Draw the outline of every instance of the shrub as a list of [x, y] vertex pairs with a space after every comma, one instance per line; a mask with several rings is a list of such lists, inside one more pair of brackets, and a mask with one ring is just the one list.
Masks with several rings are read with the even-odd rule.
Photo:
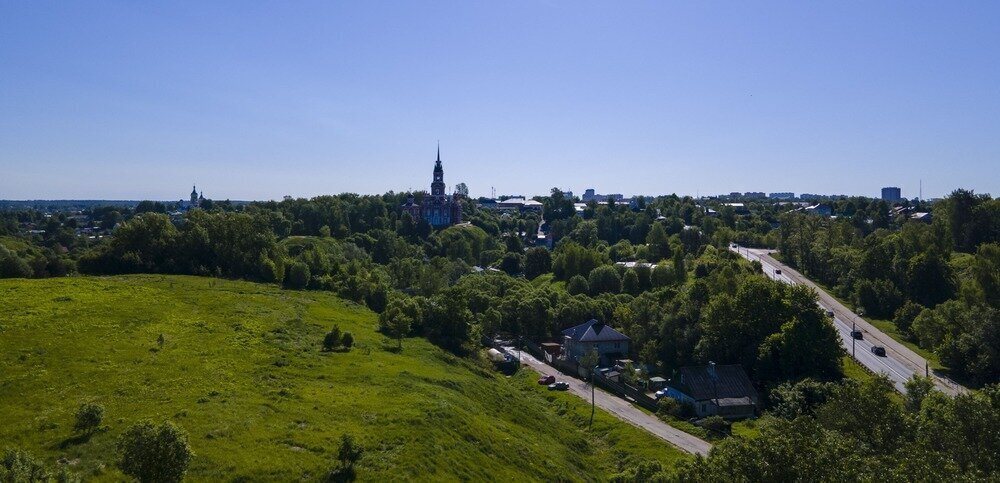
[[78, 409], [75, 415], [75, 421], [74, 430], [89, 434], [98, 428], [103, 420], [104, 410], [102, 405], [94, 403], [83, 403]]
[[33, 272], [27, 262], [17, 256], [17, 254], [9, 250], [4, 246], [0, 244], [0, 278], [26, 278], [32, 276]]
[[700, 424], [700, 426], [714, 433], [722, 435], [729, 434], [730, 430], [730, 424], [725, 419], [718, 415], [714, 415], [703, 419]]
[[51, 474], [42, 462], [33, 457], [31, 454], [24, 451], [7, 449], [0, 460], [0, 481], [7, 482], [20, 482], [49, 481]]
[[325, 351], [330, 351], [336, 348], [341, 345], [342, 341], [342, 337], [341, 332], [339, 326], [335, 326], [324, 336], [323, 347]]
[[289, 265], [287, 274], [285, 278], [285, 283], [286, 287], [294, 289], [303, 289], [308, 285], [311, 275], [308, 265], [300, 261], [297, 261]]
[[657, 401], [657, 413], [663, 415], [667, 415], [678, 418], [683, 418], [684, 405], [674, 398], [668, 397], [663, 397]]
[[329, 473], [326, 478], [326, 482], [344, 482], [356, 480], [356, 474], [355, 465], [361, 457], [363, 453], [363, 448], [355, 444], [352, 436], [345, 434], [341, 438], [341, 443], [337, 454], [338, 464]]
[[119, 467], [123, 473], [134, 477], [142, 482], [177, 482], [182, 480], [193, 456], [186, 433], [169, 421], [165, 422], [157, 427], [147, 420], [130, 426], [120, 437], [117, 446], [121, 457]]
[[350, 349], [353, 345], [354, 341], [354, 338], [351, 332], [344, 332], [341, 341], [341, 345], [346, 348]]

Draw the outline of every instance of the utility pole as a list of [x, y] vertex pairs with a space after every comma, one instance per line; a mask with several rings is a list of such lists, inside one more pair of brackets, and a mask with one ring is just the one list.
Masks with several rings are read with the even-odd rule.
[[517, 342], [518, 342], [517, 346], [518, 354], [517, 361], [517, 365], [515, 371], [519, 370], [521, 363], [521, 345], [522, 341], [520, 337], [518, 337]]
[[595, 406], [596, 408], [595, 399], [595, 387], [596, 383], [595, 378], [598, 366], [595, 366], [592, 371], [591, 375], [592, 397], [592, 412], [589, 425], [589, 428], [592, 428], [593, 421], [595, 414]]

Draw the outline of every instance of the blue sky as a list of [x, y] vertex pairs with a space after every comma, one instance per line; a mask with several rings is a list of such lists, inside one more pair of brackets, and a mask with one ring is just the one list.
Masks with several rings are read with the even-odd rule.
[[473, 195], [509, 193], [540, 194], [552, 187], [630, 194], [713, 194], [734, 191], [782, 191], [876, 195], [881, 186], [901, 186], [904, 196], [913, 197], [922, 178], [925, 197], [943, 196], [958, 186], [1000, 195], [1000, 2], [303, 2], [60, 2], [0, 1], [0, 199], [70, 198], [181, 199], [195, 182], [209, 198], [269, 199], [346, 192], [373, 193], [429, 188], [436, 144], [440, 139], [447, 184], [467, 183]]

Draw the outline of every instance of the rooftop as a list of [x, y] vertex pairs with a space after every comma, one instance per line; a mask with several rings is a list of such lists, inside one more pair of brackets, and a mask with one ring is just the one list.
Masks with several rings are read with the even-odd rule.
[[742, 366], [735, 363], [735, 365], [715, 365], [713, 371], [713, 366], [690, 366], [679, 369], [678, 374], [671, 382], [672, 386], [697, 400], [721, 399], [736, 399], [749, 398], [753, 401], [757, 401], [757, 393]]
[[599, 322], [594, 318], [585, 323], [562, 331], [563, 335], [573, 340], [583, 342], [629, 341], [628, 337], [603, 323]]

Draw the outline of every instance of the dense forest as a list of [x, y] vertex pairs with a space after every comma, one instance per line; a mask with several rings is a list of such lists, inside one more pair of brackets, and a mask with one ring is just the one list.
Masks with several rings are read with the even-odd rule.
[[[675, 196], [641, 199], [638, 206], [590, 203], [579, 216], [571, 198], [554, 188], [539, 212], [491, 212], [466, 199], [462, 214], [468, 223], [437, 230], [399, 210], [409, 193], [374, 196], [343, 195], [235, 205], [217, 202], [173, 218], [162, 205], [146, 201], [135, 209], [93, 207], [86, 215], [114, 231], [97, 241], [75, 236], [71, 218], [28, 211], [0, 213], [0, 277], [38, 277], [80, 274], [166, 273], [235, 278], [282, 285], [290, 289], [330, 291], [379, 312], [382, 333], [396, 339], [419, 335], [461, 356], [475, 350], [481, 338], [502, 334], [539, 341], [557, 338], [561, 330], [596, 317], [631, 337], [631, 355], [642, 371], [670, 376], [681, 365], [741, 363], [763, 396], [770, 413], [756, 442], [733, 437], [711, 455], [679, 470], [683, 479], [758, 479], [863, 477], [838, 461], [806, 473], [810, 456], [850, 449], [851, 465], [885, 469], [902, 478], [923, 474], [920, 465], [936, 461], [934, 471], [990, 474], [995, 454], [940, 453], [931, 461], [913, 457], [934, 452], [942, 439], [966, 437], [948, 422], [970, 411], [995, 424], [1000, 405], [996, 386], [952, 400], [929, 389], [912, 391], [904, 405], [882, 380], [861, 383], [845, 379], [838, 337], [810, 289], [769, 281], [757, 262], [749, 262], [728, 250], [730, 243], [777, 248], [785, 260], [872, 316], [893, 320], [902, 333], [933, 352], [962, 380], [977, 386], [1000, 382], [1000, 201], [960, 190], [935, 204], [906, 202], [893, 207], [880, 200], [852, 198], [830, 201], [834, 217], [815, 216], [776, 202], [749, 203], [744, 214], [725, 204]], [[621, 479], [647, 480], [662, 470], [651, 466], [628, 469]], [[17, 228], [27, 221], [46, 228], [43, 233], [26, 236]], [[980, 435], [979, 449], [999, 450], [995, 435]], [[908, 213], [923, 210], [934, 214], [931, 224], [912, 218]], [[535, 238], [540, 226], [554, 242], [550, 250]], [[767, 473], [766, 464], [787, 465], [787, 473]], [[792, 454], [800, 445], [810, 452]]]

